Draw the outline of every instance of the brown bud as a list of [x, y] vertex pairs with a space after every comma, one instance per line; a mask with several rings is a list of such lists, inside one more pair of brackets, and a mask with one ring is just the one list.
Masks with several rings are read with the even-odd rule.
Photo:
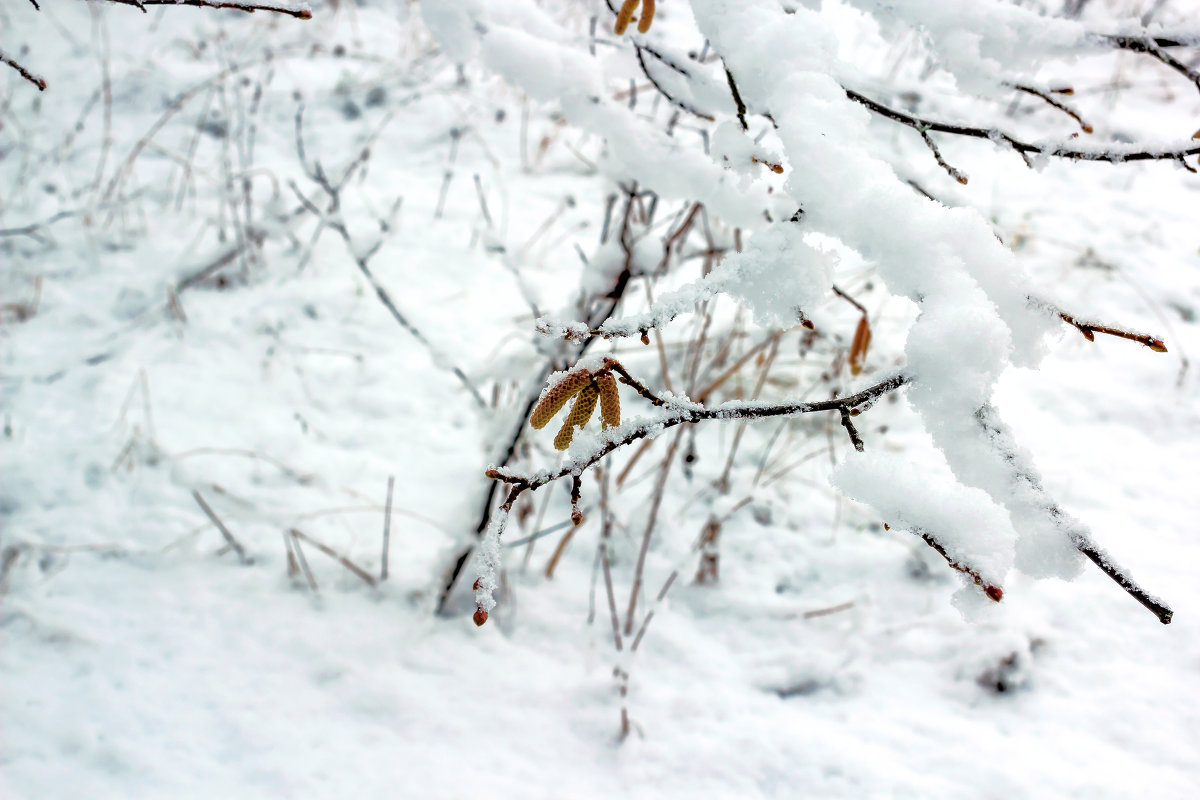
[[641, 343], [644, 345], [650, 345], [650, 339], [647, 332], [643, 332], [641, 335]]
[[554, 447], [559, 450], [567, 450], [573, 438], [575, 428], [585, 426], [590, 419], [595, 409], [598, 398], [597, 390], [590, 385], [580, 393], [564, 423], [554, 441]]
[[632, 18], [633, 13], [639, 3], [639, 0], [625, 0], [618, 14], [614, 29], [615, 35], [622, 35], [627, 28]]
[[494, 468], [490, 468], [485, 471], [485, 477], [490, 479], [495, 480], [500, 478], [500, 474], [498, 470]]
[[478, 591], [480, 588], [481, 578], [477, 578], [473, 584], [472, 591]]
[[487, 622], [489, 615], [487, 611], [480, 607], [476, 609], [473, 615], [473, 621], [478, 626], [482, 626]]
[[530, 423], [534, 429], [540, 429], [546, 426], [571, 397], [575, 395], [590, 383], [590, 375], [587, 370], [582, 369], [569, 374], [555, 385], [547, 390], [531, 414]]
[[995, 602], [1000, 602], [1003, 597], [1003, 591], [1000, 587], [992, 585], [988, 585], [984, 587], [985, 594]]
[[611, 373], [605, 372], [597, 378], [597, 384], [599, 391], [599, 399], [601, 411], [602, 427], [620, 426], [621, 417], [619, 393], [616, 381]]
[[1154, 352], [1168, 352], [1164, 342], [1159, 339], [1150, 339], [1148, 345]]
[[801, 321], [801, 325], [805, 328], [809, 330], [815, 330], [815, 325], [810, 319], [804, 318]]
[[583, 514], [578, 508], [574, 508], [571, 513], [571, 518], [573, 525], [578, 526], [582, 523], [583, 519]]
[[867, 318], [864, 314], [859, 321], [849, 355], [850, 370], [852, 375], [859, 375], [862, 371], [862, 363], [870, 344], [871, 336], [871, 329]]

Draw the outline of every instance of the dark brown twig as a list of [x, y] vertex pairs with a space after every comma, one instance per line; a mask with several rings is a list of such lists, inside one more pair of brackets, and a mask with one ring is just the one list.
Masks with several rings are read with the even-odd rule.
[[645, 425], [622, 427], [620, 433], [580, 461], [568, 461], [557, 470], [525, 474], [502, 468], [490, 468], [486, 474], [493, 480], [525, 489], [535, 490], [547, 484], [586, 469], [614, 450], [664, 429], [683, 424], [710, 420], [755, 419], [839, 410], [845, 406], [848, 411], [865, 406], [879, 397], [905, 385], [910, 380], [904, 374], [897, 374], [855, 394], [825, 401], [784, 403], [775, 405], [735, 402], [709, 407], [693, 404], [682, 405], [669, 403], [646, 391], [661, 406], [668, 410], [668, 415], [648, 420]]
[[178, 5], [218, 9], [229, 9], [252, 13], [256, 11], [264, 11], [281, 14], [304, 20], [311, 19], [312, 15], [310, 10], [293, 6], [272, 4], [233, 2], [227, 2], [223, 0], [106, 0], [110, 3], [133, 6], [146, 12], [146, 7], [159, 5], [174, 6]]
[[1160, 339], [1147, 334], [1142, 334], [1099, 324], [1079, 321], [1067, 313], [1059, 311], [1059, 315], [1062, 320], [1076, 328], [1089, 341], [1095, 341], [1094, 333], [1100, 333], [1137, 342], [1156, 352], [1168, 352], [1164, 342]]
[[0, 50], [0, 62], [16, 70], [23, 78], [36, 86], [40, 91], [44, 91], [47, 87], [47, 83], [45, 79], [30, 72], [24, 67]]
[[747, 109], [739, 91], [738, 87], [730, 70], [725, 65], [724, 70], [731, 93], [736, 107], [738, 120], [744, 132], [748, 130], [746, 118]]
[[[1093, 133], [1093, 127], [1084, 121], [1082, 117], [1076, 111], [1060, 101], [1052, 97], [1046, 92], [1024, 85], [1013, 85], [1014, 89], [1041, 99], [1050, 106], [1066, 114], [1078, 123], [1083, 132], [1089, 134]], [[1055, 90], [1062, 94], [1067, 92], [1064, 90]]]
[[1165, 625], [1171, 623], [1173, 616], [1173, 610], [1142, 588], [1125, 572], [1107, 558], [1106, 554], [1088, 540], [1076, 540], [1075, 547], [1132, 597], [1149, 610]]
[[1178, 160], [1187, 156], [1200, 154], [1200, 144], [1187, 147], [1167, 150], [1085, 150], [1070, 147], [1064, 144], [1052, 145], [1037, 145], [1023, 141], [1008, 133], [1001, 130], [945, 123], [918, 117], [893, 109], [850, 89], [845, 89], [847, 96], [878, 115], [912, 128], [926, 136], [928, 132], [938, 132], [1005, 143], [1028, 162], [1028, 155], [1041, 155], [1075, 160], [1114, 163], [1154, 160]]
[[989, 598], [996, 602], [1000, 602], [1003, 597], [1003, 591], [1000, 587], [986, 583], [978, 571], [962, 562], [952, 558], [932, 534], [920, 528], [915, 527], [910, 530], [922, 539], [928, 545], [942, 556], [950, 567], [968, 576], [976, 585], [981, 587]]
[[1200, 73], [1193, 69], [1164, 50], [1164, 46], [1177, 46], [1179, 43], [1173, 41], [1148, 38], [1124, 37], [1113, 37], [1109, 40], [1118, 48], [1147, 54], [1188, 79], [1200, 90]]
[[943, 168], [946, 172], [960, 184], [966, 185], [969, 179], [965, 174], [955, 168], [945, 161], [937, 145], [929, 135], [926, 129], [918, 126], [917, 130], [925, 144], [930, 150], [939, 166]]
[[714, 117], [679, 99], [666, 90], [650, 72], [645, 61], [644, 53], [648, 51], [645, 47], [635, 45], [635, 52], [640, 68], [647, 79], [658, 92], [673, 105], [688, 113], [708, 121], [713, 121]]

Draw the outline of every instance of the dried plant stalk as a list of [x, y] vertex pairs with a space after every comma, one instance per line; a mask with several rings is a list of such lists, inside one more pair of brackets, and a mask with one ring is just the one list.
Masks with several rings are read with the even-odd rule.
[[602, 424], [604, 428], [619, 426], [621, 421], [620, 401], [617, 383], [612, 374], [605, 372], [597, 378]]
[[558, 450], [567, 450], [573, 438], [575, 428], [585, 426], [590, 419], [597, 405], [598, 393], [594, 387], [588, 386], [579, 395], [562, 427], [554, 439], [554, 447]]
[[531, 413], [530, 422], [533, 428], [538, 429], [545, 427], [548, 423], [568, 401], [572, 397], [589, 385], [590, 375], [587, 370], [579, 370], [566, 377], [547, 391]]
[[623, 35], [629, 24], [632, 18], [633, 13], [639, 4], [639, 0], [625, 0], [618, 14], [614, 29], [615, 35]]
[[867, 317], [863, 315], [858, 324], [849, 355], [850, 370], [852, 375], [859, 375], [862, 371], [863, 363], [871, 341], [871, 329]]

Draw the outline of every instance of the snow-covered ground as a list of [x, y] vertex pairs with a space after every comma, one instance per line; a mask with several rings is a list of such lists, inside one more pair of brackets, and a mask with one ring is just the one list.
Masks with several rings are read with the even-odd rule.
[[[831, 455], [824, 453], [754, 493], [722, 533], [720, 582], [699, 586], [692, 544], [708, 516], [734, 428], [698, 435], [692, 475], [675, 469], [646, 566], [650, 606], [671, 570], [683, 567], [632, 661], [615, 654], [602, 581], [597, 588], [598, 515], [588, 515], [550, 578], [543, 571], [561, 534], [506, 550], [508, 590], [486, 627], [472, 625], [466, 585], [435, 615], [443, 570], [472, 536], [493, 446], [541, 359], [534, 348], [532, 297], [544, 311], [567, 303], [597, 246], [610, 186], [594, 167], [599, 146], [517, 91], [469, 66], [460, 73], [405, 3], [317, 5], [314, 21], [176, 9], [91, 9], [83, 2], [0, 9], [0, 45], [50, 82], [46, 93], [0, 72], [0, 797], [43, 798], [316, 797], [670, 798], [1194, 798], [1200, 792], [1200, 178], [1174, 165], [1051, 165], [1033, 171], [985, 142], [945, 144], [946, 158], [971, 174], [961, 188], [935, 165], [911, 130], [881, 128], [883, 140], [911, 150], [912, 175], [941, 196], [981, 209], [1049, 295], [1077, 313], [1155, 332], [1171, 351], [1161, 356], [1127, 340], [1088, 342], [1067, 326], [1041, 369], [1005, 373], [995, 400], [1041, 469], [1049, 491], [1090, 526], [1100, 544], [1176, 611], [1163, 625], [1091, 566], [1074, 582], [1008, 577], [1003, 602], [967, 618], [950, 601], [963, 582], [906, 532], [890, 531], [828, 487]], [[1097, 125], [1097, 134], [1187, 139], [1200, 106], [1187, 81], [1129, 53], [1074, 67], [1077, 103]], [[323, 189], [306, 173], [296, 152], [299, 105], [307, 160], [336, 181], [370, 148], [341, 193], [344, 218], [359, 257], [381, 241], [370, 268], [432, 348], [395, 323], [335, 230], [318, 230], [298, 195], [324, 209]], [[626, 597], [655, 474], [671, 436], [662, 437], [632, 471], [612, 540], [617, 597]], [[318, 539], [376, 575], [389, 476], [394, 476], [389, 579], [373, 588], [304, 542], [317, 590], [290, 573], [285, 535], [292, 528]], [[906, 401], [880, 404], [860, 418], [868, 448], [882, 447], [922, 468], [929, 441]], [[890, 369], [912, 309], [871, 295], [878, 320], [875, 371]], [[505, 538], [562, 523], [570, 512], [562, 487], [534, 495], [534, 514]], [[851, 451], [837, 424], [797, 432], [795, 457], [826, 448], [840, 461]], [[747, 486], [777, 425], [750, 425], [737, 462]], [[617, 348], [645, 376], [658, 374], [656, 348]], [[241, 560], [205, 515], [197, 492], [247, 551]], [[534, 437], [526, 465], [555, 465], [548, 436]], [[777, 395], [803, 391], [800, 367], [787, 361]], [[446, 364], [454, 363], [482, 390], [485, 411]], [[630, 669], [629, 696], [623, 700], [613, 667]], [[627, 416], [645, 412], [631, 392], [623, 396]], [[664, 333], [669, 345], [687, 339], [682, 323]], [[835, 299], [822, 314], [854, 321]], [[585, 479], [584, 507], [597, 503], [594, 480]], [[618, 739], [624, 702], [634, 731]]]

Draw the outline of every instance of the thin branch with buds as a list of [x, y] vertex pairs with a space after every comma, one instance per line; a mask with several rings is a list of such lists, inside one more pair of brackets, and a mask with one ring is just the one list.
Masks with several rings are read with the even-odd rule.
[[0, 50], [0, 62], [16, 70], [21, 77], [33, 84], [42, 92], [47, 88], [47, 83], [45, 79], [32, 73], [16, 61]]
[[927, 137], [927, 132], [936, 132], [981, 139], [1007, 144], [1031, 166], [1030, 155], [1055, 157], [1073, 160], [1118, 163], [1153, 160], [1165, 160], [1180, 161], [1185, 157], [1200, 154], [1200, 144], [1159, 150], [1134, 146], [1127, 149], [1082, 149], [1063, 144], [1031, 144], [999, 129], [946, 123], [918, 117], [886, 106], [853, 90], [843, 89], [850, 99], [866, 107], [875, 114], [912, 128]]

